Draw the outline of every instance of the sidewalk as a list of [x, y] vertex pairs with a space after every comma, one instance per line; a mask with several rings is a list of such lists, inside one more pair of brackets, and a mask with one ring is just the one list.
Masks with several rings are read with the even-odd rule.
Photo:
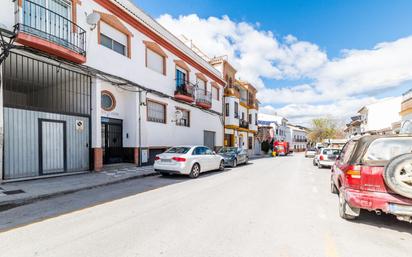
[[29, 203], [43, 199], [65, 194], [72, 193], [78, 191], [97, 187], [121, 182], [126, 180], [139, 178], [154, 175], [156, 174], [152, 166], [142, 167], [131, 167], [121, 168], [104, 171], [97, 173], [88, 173], [58, 177], [48, 178], [17, 182], [0, 184], [0, 211]]

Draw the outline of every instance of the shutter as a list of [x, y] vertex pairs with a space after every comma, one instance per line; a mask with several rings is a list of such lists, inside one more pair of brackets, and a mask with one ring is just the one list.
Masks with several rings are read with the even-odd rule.
[[117, 30], [104, 22], [101, 21], [100, 24], [100, 32], [106, 36], [116, 41], [125, 46], [127, 46], [127, 35]]
[[164, 60], [163, 56], [160, 55], [148, 48], [147, 49], [147, 67], [162, 74], [164, 74]]

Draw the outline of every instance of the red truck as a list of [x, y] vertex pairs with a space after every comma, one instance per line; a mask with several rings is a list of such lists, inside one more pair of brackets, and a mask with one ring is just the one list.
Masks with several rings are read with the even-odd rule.
[[289, 142], [281, 141], [276, 141], [274, 142], [274, 146], [273, 148], [276, 153], [277, 156], [285, 156], [289, 154]]

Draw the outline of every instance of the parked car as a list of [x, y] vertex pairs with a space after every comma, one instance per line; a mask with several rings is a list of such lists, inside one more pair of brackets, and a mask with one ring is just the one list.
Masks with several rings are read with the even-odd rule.
[[313, 165], [316, 166], [318, 165], [318, 162], [320, 154], [324, 148], [322, 146], [321, 148], [317, 148], [317, 150], [315, 155], [313, 159]]
[[248, 162], [249, 158], [246, 150], [236, 147], [222, 147], [218, 152], [218, 154], [222, 156], [224, 158], [225, 166], [228, 166], [235, 167], [239, 164], [245, 164]]
[[177, 147], [173, 147], [169, 149], [165, 152], [156, 156], [155, 158], [154, 169], [162, 175], [177, 174], [181, 174], [188, 175], [192, 178], [196, 178], [203, 172], [214, 170], [225, 170], [224, 161], [223, 157], [217, 154], [207, 147], [203, 146], [179, 146]]
[[322, 148], [319, 152], [314, 158], [315, 164], [320, 169], [326, 167], [332, 167], [335, 162], [336, 159], [339, 155], [341, 151], [340, 149], [328, 148]]
[[307, 158], [311, 158], [315, 157], [316, 153], [317, 152], [315, 148], [308, 148], [305, 152], [305, 157]]
[[412, 222], [412, 136], [390, 135], [384, 136], [364, 136], [360, 138], [350, 140], [344, 147], [338, 159], [332, 168], [331, 181], [331, 192], [339, 194], [339, 213], [342, 218], [347, 219], [354, 219], [358, 217], [362, 208], [369, 211], [375, 211], [378, 215], [382, 212], [395, 215], [400, 220]]

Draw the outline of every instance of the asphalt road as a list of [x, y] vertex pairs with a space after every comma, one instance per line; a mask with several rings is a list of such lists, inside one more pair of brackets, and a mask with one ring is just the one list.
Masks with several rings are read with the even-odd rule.
[[306, 159], [301, 155], [254, 160], [252, 164], [223, 172], [208, 173], [195, 180], [179, 177], [162, 178], [152, 177], [76, 193], [23, 206], [0, 213], [0, 229], [7, 229], [0, 234], [0, 257], [28, 257], [32, 256], [51, 257], [69, 256], [106, 257], [168, 256], [175, 257], [212, 257], [216, 256], [235, 257], [273, 256], [320, 257], [371, 256], [393, 257], [411, 256], [412, 224], [397, 221], [394, 217], [387, 215], [378, 216], [372, 213], [362, 213], [360, 220], [351, 222], [340, 219], [338, 215], [337, 197], [329, 192], [329, 170], [312, 167], [311, 159]]

